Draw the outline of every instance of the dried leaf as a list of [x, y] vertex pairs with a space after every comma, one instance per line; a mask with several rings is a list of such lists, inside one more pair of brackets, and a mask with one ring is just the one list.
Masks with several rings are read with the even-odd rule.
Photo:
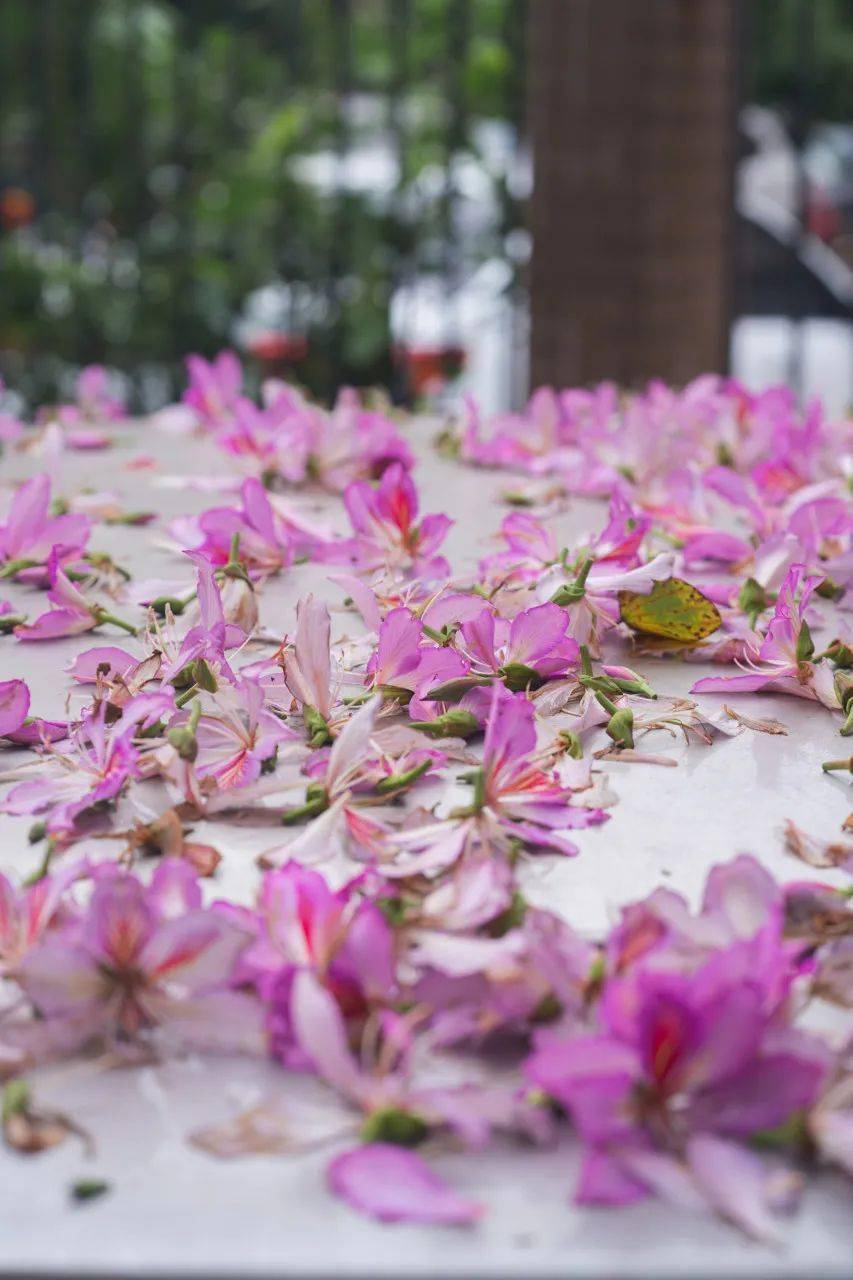
[[824, 869], [841, 867], [853, 871], [853, 842], [848, 841], [832, 843], [826, 842], [810, 836], [790, 820], [786, 820], [785, 829], [785, 842], [787, 850], [813, 868]]
[[733, 708], [723, 703], [723, 711], [731, 718], [744, 727], [759, 732], [771, 735], [780, 735], [787, 736], [789, 731], [786, 725], [779, 721], [772, 718], [754, 718], [747, 716]]

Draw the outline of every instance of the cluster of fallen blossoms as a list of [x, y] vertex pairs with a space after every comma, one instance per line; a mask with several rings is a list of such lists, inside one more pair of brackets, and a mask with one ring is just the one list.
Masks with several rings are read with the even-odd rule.
[[[413, 453], [391, 415], [346, 391], [328, 412], [283, 383], [265, 384], [260, 405], [244, 394], [240, 363], [227, 352], [211, 363], [192, 356], [184, 401], [160, 416], [163, 429], [206, 437], [233, 460], [239, 479], [221, 504], [169, 523], [175, 577], [141, 580], [89, 543], [99, 522], [147, 525], [152, 513], [125, 512], [112, 494], [62, 495], [56, 482], [63, 450], [108, 448], [122, 410], [102, 369], [83, 372], [75, 403], [42, 410], [34, 427], [0, 416], [7, 457], [28, 450], [44, 467], [16, 489], [0, 527], [0, 579], [15, 587], [16, 604], [0, 602], [4, 648], [98, 633], [69, 663], [66, 719], [44, 719], [23, 679], [0, 682], [0, 738], [9, 749], [3, 812], [29, 816], [40, 868], [20, 884], [0, 876], [0, 1049], [7, 1137], [36, 1150], [41, 1130], [26, 1078], [36, 1067], [73, 1054], [131, 1063], [190, 1050], [267, 1054], [288, 1073], [314, 1074], [341, 1098], [342, 1121], [330, 1138], [329, 1188], [379, 1220], [471, 1224], [484, 1210], [433, 1172], [429, 1154], [443, 1145], [479, 1149], [495, 1139], [549, 1147], [571, 1126], [584, 1150], [574, 1198], [581, 1204], [625, 1205], [649, 1196], [719, 1213], [756, 1237], [773, 1239], [808, 1170], [831, 1164], [853, 1175], [853, 1029], [840, 1013], [830, 1034], [815, 1011], [853, 1007], [853, 896], [815, 880], [779, 885], [747, 855], [713, 868], [698, 910], [665, 888], [623, 910], [605, 938], [584, 937], [561, 915], [526, 902], [522, 876], [529, 859], [576, 856], [576, 832], [608, 821], [607, 762], [659, 763], [644, 740], [679, 733], [699, 748], [748, 726], [775, 730], [712, 702], [664, 697], [623, 660], [629, 647], [719, 663], [720, 675], [696, 682], [697, 695], [769, 691], [811, 699], [853, 735], [853, 641], [843, 608], [851, 575], [850, 422], [829, 422], [816, 404], [802, 413], [781, 388], [756, 396], [718, 377], [624, 397], [613, 388], [536, 394], [525, 412], [483, 425], [472, 405], [440, 444], [469, 464], [528, 472], [476, 573], [456, 575], [441, 551], [452, 519], [420, 510]], [[193, 839], [192, 825], [208, 818], [267, 830], [253, 903], [219, 901], [210, 890], [222, 852]], [[270, 631], [265, 609], [294, 565], [308, 561], [343, 601], [348, 634], [337, 637], [320, 591], [302, 597], [286, 635]], [[275, 1149], [272, 1118], [249, 1114], [195, 1136], [218, 1155]], [[548, 512], [569, 494], [606, 498], [599, 524], [572, 547], [559, 545]], [[788, 843], [812, 867], [853, 867], [850, 842], [823, 848], [792, 825]], [[305, 488], [340, 495], [343, 532], [310, 519], [292, 496]]]

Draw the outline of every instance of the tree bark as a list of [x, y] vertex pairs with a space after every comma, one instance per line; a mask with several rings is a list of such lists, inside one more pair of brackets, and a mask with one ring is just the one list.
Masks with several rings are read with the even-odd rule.
[[531, 288], [533, 384], [579, 385], [608, 378], [633, 387], [654, 376], [680, 384], [701, 372], [726, 368], [731, 304], [737, 51], [736, 0], [534, 0], [531, 6], [530, 119], [534, 158]]

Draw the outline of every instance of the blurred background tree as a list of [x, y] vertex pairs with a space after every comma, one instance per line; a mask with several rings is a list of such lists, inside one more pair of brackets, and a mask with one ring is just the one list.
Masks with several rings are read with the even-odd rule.
[[[524, 18], [522, 0], [175, 0], [4, 0], [0, 14], [0, 74], [4, 83], [0, 139], [0, 372], [32, 400], [56, 395], [78, 364], [97, 360], [124, 371], [141, 370], [136, 403], [162, 401], [176, 386], [177, 360], [188, 350], [211, 353], [236, 339], [270, 364], [300, 357], [299, 377], [322, 393], [341, 382], [392, 382], [389, 300], [402, 283], [425, 272], [449, 281], [461, 268], [495, 253], [521, 217], [507, 174], [521, 116]], [[489, 188], [485, 223], [467, 236], [458, 185], [472, 174]], [[494, 158], [484, 153], [478, 128], [489, 121], [503, 129]]]

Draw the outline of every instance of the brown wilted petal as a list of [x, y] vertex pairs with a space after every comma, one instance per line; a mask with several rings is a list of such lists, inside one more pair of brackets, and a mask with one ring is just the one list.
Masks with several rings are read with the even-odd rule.
[[832, 843], [823, 841], [808, 835], [791, 820], [787, 820], [785, 826], [785, 843], [788, 850], [808, 865], [816, 869], [842, 868], [853, 871], [853, 842], [845, 841]]
[[671, 757], [664, 755], [641, 752], [630, 748], [620, 749], [614, 747], [594, 752], [594, 758], [611, 760], [626, 763], [632, 763], [658, 765], [668, 767], [677, 767], [678, 761]]
[[194, 842], [184, 841], [181, 852], [181, 856], [190, 863], [199, 876], [204, 877], [213, 876], [222, 859], [222, 855], [217, 849], [210, 845]]
[[191, 1144], [220, 1159], [230, 1159], [252, 1154], [282, 1154], [294, 1148], [289, 1119], [282, 1114], [264, 1106], [257, 1106], [222, 1123], [201, 1128], [190, 1134], [188, 1139]]
[[723, 703], [723, 710], [731, 718], [741, 725], [754, 731], [772, 735], [780, 735], [787, 736], [789, 731], [786, 725], [774, 718], [756, 718], [750, 717]]

